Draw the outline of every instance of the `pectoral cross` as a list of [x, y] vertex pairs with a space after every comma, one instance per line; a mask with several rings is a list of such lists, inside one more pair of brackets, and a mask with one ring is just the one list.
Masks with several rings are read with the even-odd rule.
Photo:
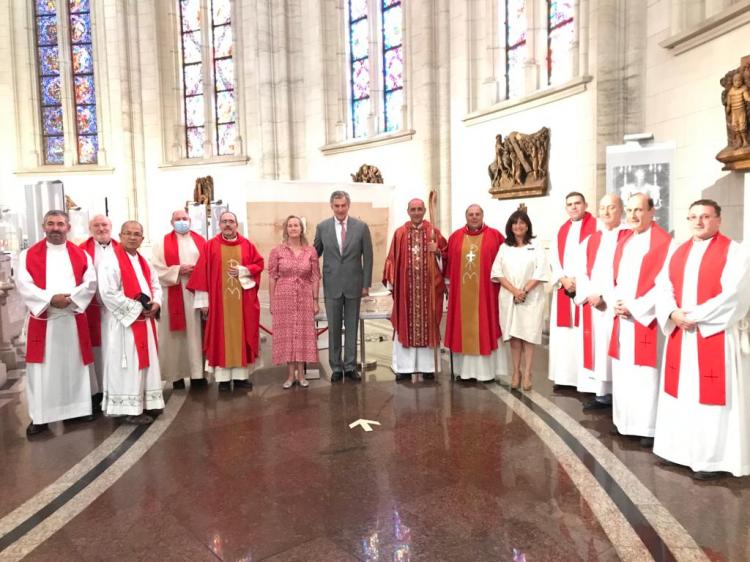
[[642, 344], [647, 346], [652, 344], [651, 343], [650, 341], [647, 334], [644, 334], [644, 336], [643, 341], [639, 342]]
[[415, 244], [412, 248], [411, 250], [414, 255], [416, 256], [420, 251], [420, 246], [417, 244]]
[[714, 370], [710, 368], [709, 374], [707, 374], [704, 378], [710, 380], [714, 385], [716, 382], [716, 380], [720, 378], [718, 375], [714, 374]]
[[466, 257], [467, 263], [471, 264], [473, 263], [476, 256], [476, 254], [474, 251], [474, 249], [471, 249], [469, 253], [466, 254]]

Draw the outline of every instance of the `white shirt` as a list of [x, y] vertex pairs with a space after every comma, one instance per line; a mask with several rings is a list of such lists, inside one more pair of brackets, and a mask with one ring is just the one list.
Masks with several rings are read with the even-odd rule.
[[339, 247], [340, 249], [342, 246], [342, 223], [346, 228], [348, 233], [348, 215], [342, 222], [334, 216], [336, 236]]

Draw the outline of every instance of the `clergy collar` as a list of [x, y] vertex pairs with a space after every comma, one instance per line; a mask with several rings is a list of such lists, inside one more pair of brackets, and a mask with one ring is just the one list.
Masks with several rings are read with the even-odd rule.
[[234, 242], [238, 240], [239, 236], [238, 233], [237, 235], [236, 233], [234, 238], [228, 238], [223, 235], [223, 233], [222, 232], [221, 237], [222, 239], [228, 242]]
[[421, 229], [423, 226], [425, 221], [424, 220], [419, 223], [420, 224], [415, 225], [412, 221], [409, 221], [409, 225], [410, 224], [412, 228], [417, 229]]
[[100, 246], [105, 248], [110, 246], [112, 241], [110, 238], [110, 241], [105, 243], [97, 241], [95, 241], [96, 244]]

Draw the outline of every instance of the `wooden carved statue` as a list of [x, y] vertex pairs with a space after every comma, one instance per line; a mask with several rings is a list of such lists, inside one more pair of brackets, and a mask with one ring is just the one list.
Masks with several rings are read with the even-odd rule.
[[716, 155], [717, 159], [725, 164], [724, 170], [750, 170], [750, 140], [748, 136], [748, 117], [750, 113], [750, 55], [742, 58], [740, 66], [727, 72], [720, 80], [722, 88], [721, 98], [725, 111], [727, 135], [727, 146]]
[[194, 193], [194, 203], [202, 204], [206, 206], [207, 213], [210, 212], [210, 205], [214, 198], [214, 187], [213, 178], [210, 176], [196, 178]]
[[381, 173], [377, 167], [373, 165], [362, 164], [356, 174], [350, 174], [354, 183], [384, 183]]
[[524, 134], [513, 131], [504, 140], [501, 134], [496, 135], [495, 150], [495, 160], [489, 165], [488, 170], [491, 181], [491, 186], [489, 193], [494, 197], [500, 199], [507, 199], [525, 196], [540, 196], [546, 194], [548, 187], [548, 161], [550, 137], [550, 131], [546, 126], [532, 134]]

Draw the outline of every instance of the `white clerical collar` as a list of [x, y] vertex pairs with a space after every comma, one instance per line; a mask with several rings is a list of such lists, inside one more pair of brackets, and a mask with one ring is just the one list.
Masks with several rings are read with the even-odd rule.
[[110, 247], [111, 245], [111, 239], [109, 242], [105, 243], [100, 242], [96, 242], [102, 249], [106, 249]]
[[65, 242], [61, 244], [54, 244], [46, 240], [46, 244], [48, 249], [50, 249], [54, 251], [59, 251], [66, 248], [66, 244]]
[[705, 239], [693, 239], [693, 244], [696, 245], [706, 245], [710, 243], [715, 237], [717, 235], [715, 235]]

